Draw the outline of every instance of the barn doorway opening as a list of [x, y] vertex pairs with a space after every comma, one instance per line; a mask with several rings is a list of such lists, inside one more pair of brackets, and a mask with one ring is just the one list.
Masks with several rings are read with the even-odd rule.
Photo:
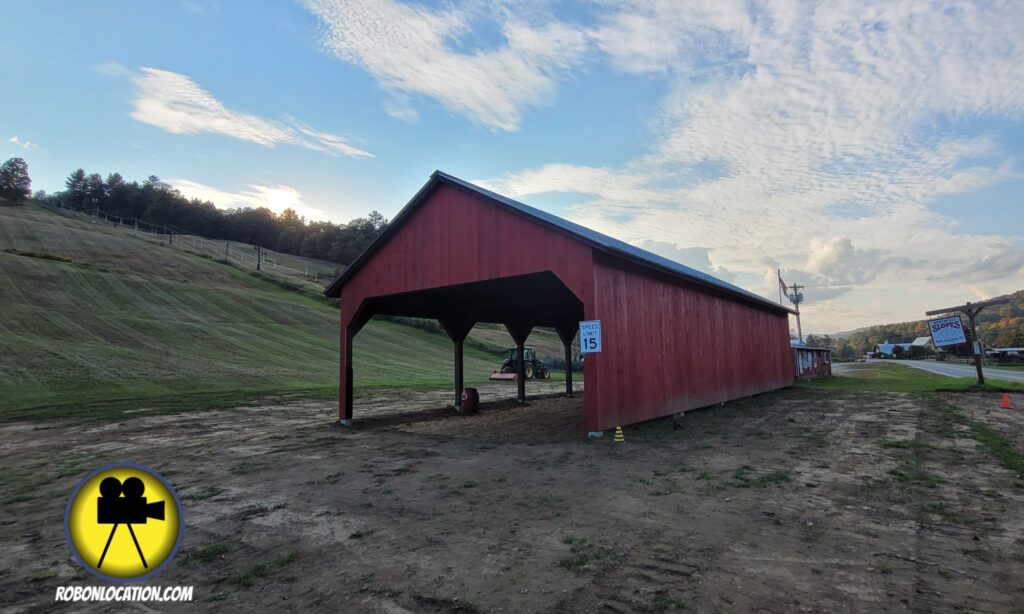
[[452, 396], [456, 409], [461, 409], [464, 387], [464, 350], [466, 337], [477, 323], [500, 324], [507, 329], [517, 355], [515, 379], [516, 397], [520, 403], [526, 403], [527, 379], [526, 343], [531, 331], [538, 327], [550, 327], [556, 331], [562, 344], [563, 358], [568, 367], [565, 372], [565, 394], [574, 395], [572, 343], [584, 314], [582, 301], [551, 271], [528, 274], [373, 297], [364, 300], [346, 331], [346, 350], [347, 378], [344, 421], [351, 421], [353, 409], [353, 387], [352, 352], [358, 331], [374, 316], [383, 315], [437, 320], [453, 343], [453, 385]]

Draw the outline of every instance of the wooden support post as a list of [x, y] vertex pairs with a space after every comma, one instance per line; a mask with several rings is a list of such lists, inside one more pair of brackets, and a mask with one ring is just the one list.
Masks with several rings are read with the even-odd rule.
[[569, 322], [555, 328], [563, 344], [564, 349], [565, 371], [566, 396], [573, 397], [572, 371], [572, 343], [577, 333], [577, 324], [574, 322]]
[[517, 342], [517, 398], [518, 402], [522, 404], [526, 403], [525, 380], [526, 380], [525, 363], [525, 350], [523, 342]]
[[341, 350], [341, 374], [343, 390], [339, 405], [339, 421], [342, 426], [351, 426], [353, 417], [354, 380], [353, 361], [353, 348], [354, 338], [369, 320], [371, 316], [360, 311], [345, 327], [342, 339], [343, 346]]
[[519, 403], [526, 403], [525, 380], [526, 380], [525, 367], [525, 343], [533, 327], [533, 321], [525, 319], [506, 323], [505, 325], [516, 344], [517, 352], [517, 399]]
[[980, 340], [977, 335], [975, 321], [975, 317], [981, 309], [972, 310], [968, 309], [966, 312], [968, 316], [972, 345], [971, 349], [974, 356], [978, 382], [980, 385], [985, 383], [982, 364], [984, 349], [981, 345]]
[[465, 316], [452, 316], [454, 317], [439, 318], [439, 322], [453, 342], [454, 352], [454, 402], [453, 406], [457, 411], [461, 411], [461, 402], [464, 389], [464, 341], [475, 324], [472, 318]]
[[464, 361], [463, 357], [464, 339], [460, 339], [454, 342], [454, 395], [455, 397], [453, 406], [457, 411], [461, 411], [461, 402], [464, 389]]
[[573, 390], [572, 375], [573, 371], [571, 342], [567, 344], [564, 344], [565, 378], [566, 396], [571, 397], [573, 396]]
[[353, 351], [352, 347], [355, 334], [352, 327], [348, 325], [345, 332], [345, 346], [343, 349], [343, 355], [344, 369], [343, 376], [345, 380], [344, 403], [340, 418], [342, 425], [351, 426], [353, 417], [353, 394], [354, 378], [352, 361], [353, 359]]

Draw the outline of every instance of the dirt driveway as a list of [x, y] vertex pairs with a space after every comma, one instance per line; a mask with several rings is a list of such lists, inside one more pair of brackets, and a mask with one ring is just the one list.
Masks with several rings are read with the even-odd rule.
[[73, 486], [88, 471], [107, 462], [132, 461], [155, 467], [176, 486], [184, 507], [186, 532], [182, 552], [153, 583], [195, 585], [196, 603], [176, 609], [404, 612], [902, 611], [1020, 611], [1024, 598], [1024, 479], [999, 462], [971, 425], [986, 424], [1016, 445], [1024, 444], [1024, 411], [1000, 412], [990, 397], [927, 397], [893, 394], [837, 395], [793, 389], [687, 414], [677, 430], [670, 419], [626, 429], [626, 443], [584, 442], [581, 399], [547, 398], [522, 408], [506, 401], [492, 404], [477, 416], [455, 416], [441, 409], [405, 415], [380, 412], [347, 431], [335, 425], [333, 404], [305, 402], [170, 416], [150, 416], [107, 425], [11, 424], [0, 426], [3, 506], [0, 528], [0, 607], [11, 612], [51, 607], [56, 585], [99, 583], [75, 565], [63, 538], [63, 506]]

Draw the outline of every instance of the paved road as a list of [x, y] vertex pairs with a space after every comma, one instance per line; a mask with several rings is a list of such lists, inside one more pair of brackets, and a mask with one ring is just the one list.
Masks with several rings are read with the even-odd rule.
[[[894, 362], [930, 372], [951, 377], [976, 377], [976, 370], [973, 364], [968, 365], [930, 361], [889, 360], [883, 362]], [[1024, 371], [1018, 371], [988, 367], [984, 367], [984, 373], [986, 380], [990, 378], [1017, 381], [1024, 381]]]

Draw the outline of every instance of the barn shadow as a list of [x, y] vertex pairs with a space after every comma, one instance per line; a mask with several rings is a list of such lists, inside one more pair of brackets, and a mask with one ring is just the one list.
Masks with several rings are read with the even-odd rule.
[[367, 431], [380, 430], [397, 430], [403, 432], [498, 443], [543, 443], [582, 440], [586, 437], [582, 391], [570, 398], [561, 393], [532, 396], [527, 404], [521, 404], [515, 398], [481, 402], [478, 413], [466, 414], [456, 412], [450, 405], [363, 417], [353, 422], [354, 429]]

